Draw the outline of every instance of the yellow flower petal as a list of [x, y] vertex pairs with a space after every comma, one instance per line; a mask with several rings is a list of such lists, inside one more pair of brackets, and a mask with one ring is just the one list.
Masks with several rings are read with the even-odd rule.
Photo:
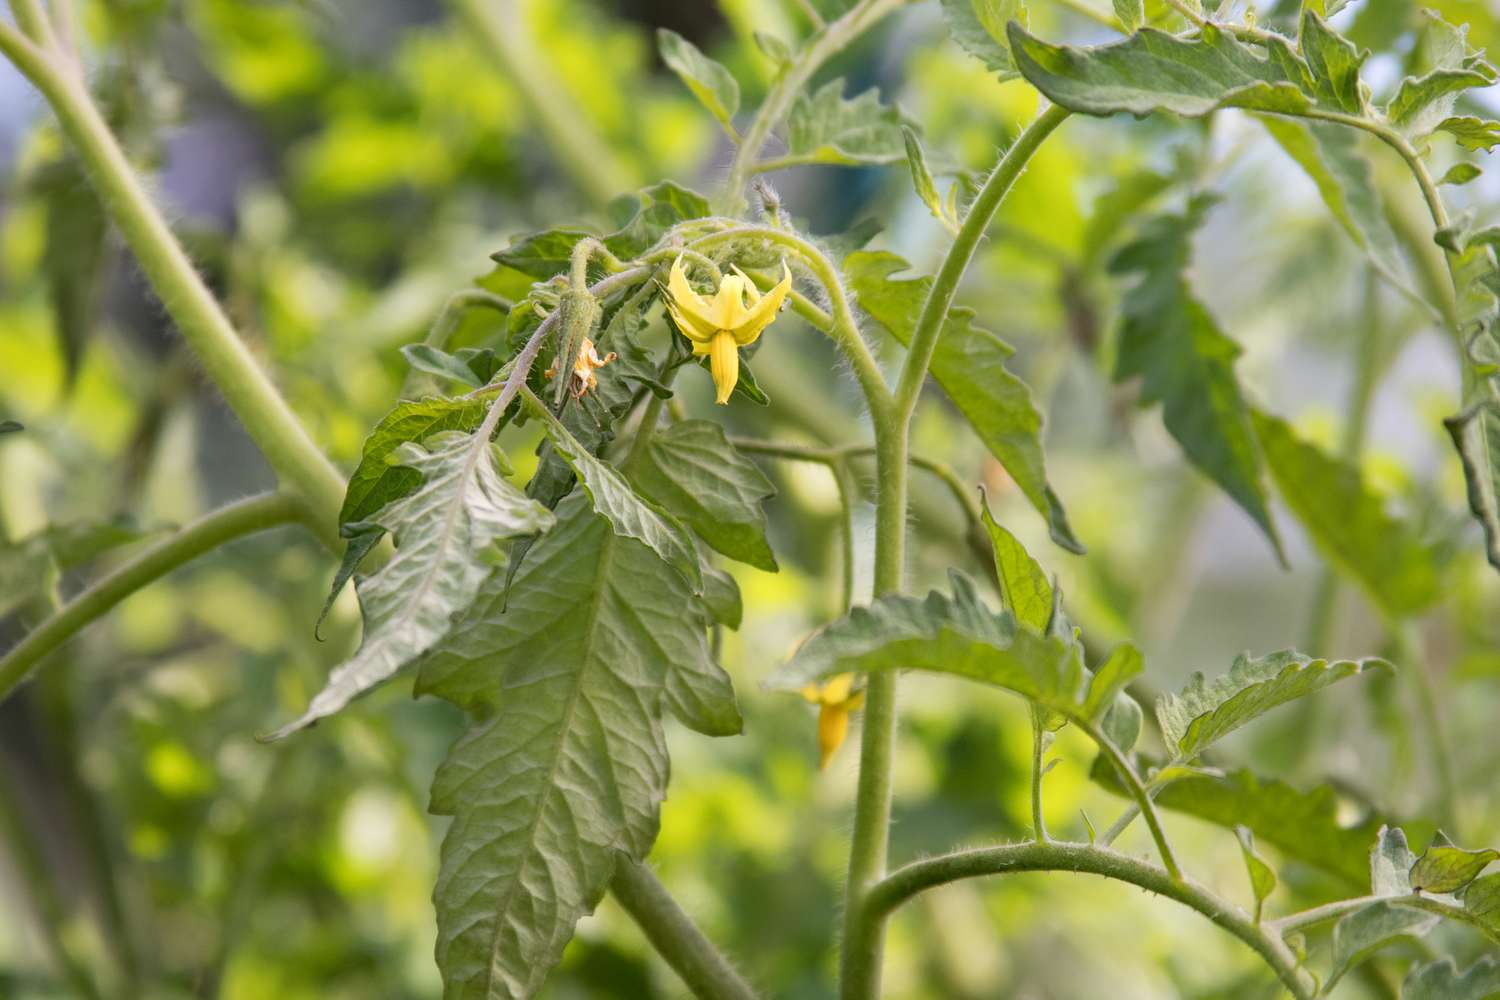
[[820, 769], [825, 769], [835, 753], [846, 739], [849, 726], [849, 711], [844, 705], [825, 705], [820, 708], [817, 737], [820, 757]]
[[668, 285], [669, 298], [668, 307], [679, 329], [692, 341], [708, 340], [719, 327], [713, 321], [713, 306], [696, 293], [688, 282], [682, 264], [682, 256], [679, 254], [670, 271]]
[[783, 264], [784, 275], [782, 280], [769, 292], [746, 311], [738, 327], [733, 330], [736, 342], [741, 346], [746, 346], [754, 342], [765, 328], [773, 322], [791, 288], [792, 280], [789, 269]]
[[738, 348], [733, 335], [725, 330], [715, 334], [710, 344], [710, 371], [717, 391], [715, 403], [726, 406], [738, 379], [739, 359]]

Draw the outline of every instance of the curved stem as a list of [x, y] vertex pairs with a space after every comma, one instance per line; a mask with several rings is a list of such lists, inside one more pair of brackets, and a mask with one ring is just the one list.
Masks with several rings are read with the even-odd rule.
[[573, 184], [600, 209], [610, 200], [633, 186], [631, 174], [570, 98], [563, 85], [537, 55], [535, 40], [526, 36], [523, 17], [512, 0], [455, 0], [455, 4], [474, 28], [513, 87], [552, 154]]
[[1052, 842], [1009, 845], [958, 852], [913, 863], [891, 874], [875, 886], [864, 901], [871, 919], [883, 919], [902, 904], [925, 890], [965, 878], [1033, 871], [1069, 871], [1093, 874], [1135, 885], [1193, 908], [1255, 950], [1297, 1000], [1312, 1000], [1316, 992], [1310, 976], [1299, 970], [1297, 960], [1278, 936], [1257, 925], [1236, 907], [1202, 887], [1148, 863], [1108, 850], [1084, 844]]
[[45, 656], [138, 589], [207, 552], [233, 539], [288, 523], [311, 520], [302, 498], [283, 493], [270, 493], [246, 499], [215, 510], [154, 545], [86, 589], [26, 635], [0, 659], [0, 701], [4, 700], [26, 677], [33, 666]]
[[307, 496], [316, 532], [332, 548], [341, 546], [336, 524], [345, 489], [344, 478], [320, 451], [227, 318], [176, 239], [79, 78], [61, 64], [8, 29], [0, 32], [0, 49], [43, 94], [85, 166], [104, 206], [135, 254], [152, 287], [224, 397], [285, 486]]
[[914, 409], [941, 331], [961, 279], [996, 211], [1039, 146], [1071, 113], [1066, 109], [1054, 104], [1041, 113], [1020, 135], [1000, 159], [975, 198], [931, 286], [914, 330], [895, 393], [897, 419], [908, 422]]
[[808, 39], [795, 59], [774, 81], [750, 126], [742, 136], [724, 188], [724, 214], [739, 215], [745, 204], [745, 189], [759, 154], [774, 129], [781, 123], [798, 93], [824, 63], [875, 23], [904, 4], [908, 0], [861, 0], [840, 17], [824, 26]]
[[1081, 728], [1113, 763], [1122, 781], [1128, 788], [1146, 822], [1166, 870], [1174, 878], [1181, 879], [1183, 875], [1161, 825], [1152, 797], [1123, 753], [1093, 723], [1074, 717], [1073, 722]]
[[641, 928], [657, 951], [701, 1000], [755, 1000], [757, 994], [717, 950], [674, 900], [648, 867], [636, 862], [622, 859], [610, 884], [610, 891]]

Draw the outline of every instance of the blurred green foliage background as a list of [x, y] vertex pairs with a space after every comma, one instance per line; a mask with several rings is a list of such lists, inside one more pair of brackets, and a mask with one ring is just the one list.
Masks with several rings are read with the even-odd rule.
[[[1222, 673], [1241, 649], [1397, 655], [1403, 673], [1344, 686], [1237, 739], [1223, 758], [1306, 788], [1332, 781], [1352, 822], [1370, 805], [1397, 817], [1441, 814], [1440, 753], [1451, 756], [1457, 830], [1475, 846], [1500, 837], [1493, 777], [1500, 754], [1500, 581], [1485, 567], [1440, 419], [1456, 409], [1457, 364], [1429, 317], [1367, 278], [1367, 267], [1306, 180], [1251, 121], [1227, 114], [1212, 123], [1075, 120], [1043, 149], [1006, 204], [961, 298], [1019, 350], [1016, 366], [1047, 406], [1050, 470], [1089, 556], [1069, 556], [936, 396], [919, 412], [915, 447], [987, 486], [996, 513], [1061, 580], [1073, 614], [1097, 649], [1135, 638], [1156, 689], [1178, 686], [1193, 669]], [[407, 376], [399, 346], [420, 339], [450, 293], [489, 272], [488, 254], [524, 230], [601, 219], [604, 198], [665, 177], [712, 192], [730, 158], [725, 139], [655, 55], [653, 29], [670, 26], [732, 68], [752, 105], [774, 72], [751, 33], [797, 39], [810, 27], [798, 2], [538, 0], [502, 4], [504, 30], [609, 147], [590, 177], [563, 169], [509, 63], [459, 11], [432, 0], [92, 0], [82, 4], [91, 78], [206, 275], [317, 439], [346, 469]], [[430, 895], [441, 826], [425, 813], [427, 784], [460, 720], [450, 707], [387, 688], [313, 731], [272, 747], [253, 738], [291, 717], [357, 640], [357, 606], [346, 592], [318, 642], [312, 629], [334, 565], [312, 540], [288, 528], [234, 544], [138, 594], [64, 650], [0, 717], [0, 998], [75, 997], [41, 930], [51, 922], [106, 995], [227, 1000], [437, 997]], [[273, 483], [270, 471], [178, 342], [36, 97], [13, 71], [0, 66], [0, 412], [28, 428], [0, 439], [0, 534], [12, 547], [46, 526], [121, 519], [148, 534]], [[1344, 589], [1326, 648], [1306, 648], [1321, 564], [1285, 517], [1291, 567], [1284, 571], [1252, 524], [1184, 465], [1159, 423], [1106, 377], [1118, 290], [1102, 264], [1147, 200], [1120, 197], [1150, 171], [1169, 179], [1160, 199], [1201, 185], [1224, 195], [1198, 243], [1196, 288], [1247, 353], [1237, 368], [1256, 398], [1323, 443], [1340, 437], [1359, 339], [1378, 335], [1382, 378], [1370, 412], [1366, 470], [1445, 546], [1446, 601], [1407, 635], [1389, 637], [1360, 596]], [[810, 629], [838, 612], [839, 504], [823, 469], [779, 464], [771, 511], [780, 574], [734, 566], [748, 613], [723, 647], [748, 719], [744, 737], [716, 742], [674, 731], [675, 772], [653, 861], [680, 901], [772, 997], [828, 997], [853, 783], [852, 750], [817, 771], [812, 706], [759, 691], [758, 683]], [[890, 998], [1272, 997], [1275, 987], [1240, 946], [1193, 914], [1122, 886], [1062, 874], [959, 884], [924, 897], [895, 920], [886, 970]], [[927, 677], [907, 683], [899, 742], [894, 859], [1025, 835], [1029, 722], [1020, 701]], [[905, 10], [823, 73], [898, 102], [936, 158], [982, 171], [1037, 106], [1025, 82], [1000, 83], [947, 41], [932, 3]], [[789, 314], [754, 363], [773, 406], [712, 411], [738, 433], [840, 443], [860, 435], [853, 387], [823, 340]], [[874, 217], [884, 245], [929, 268], [947, 242], [895, 166], [803, 168], [769, 175], [789, 213], [824, 235]], [[681, 997], [685, 990], [609, 900], [583, 924], [548, 997]], [[917, 479], [912, 578], [925, 587], [950, 564], [984, 572], [959, 508], [938, 483]], [[1066, 838], [1113, 819], [1120, 803], [1088, 781], [1089, 752], [1065, 731], [1046, 784], [1049, 826]], [[1227, 831], [1171, 815], [1172, 830], [1216, 890], [1249, 901], [1238, 845]], [[1337, 21], [1363, 44], [1387, 49], [1370, 74], [1397, 80], [1410, 0], [1362, 0]], [[1046, 37], [1104, 41], [1111, 33], [1061, 6], [1036, 0], [1031, 26]], [[1500, 19], [1476, 2], [1436, 2], [1480, 46], [1500, 41]], [[1317, 898], [1320, 876], [1291, 864], [1271, 907]], [[1498, 185], [1487, 177], [1449, 195], [1491, 223]], [[1349, 996], [1391, 996], [1400, 960], [1343, 987]], [[504, 321], [478, 310], [464, 319], [456, 344], [497, 336]], [[1416, 218], [1416, 195], [1378, 155], [1396, 206]], [[1445, 927], [1438, 953], [1475, 954], [1473, 936]], [[120, 556], [114, 552], [62, 578], [66, 595]], [[688, 409], [709, 414], [706, 379], [684, 379]], [[33, 607], [0, 620], [0, 647], [24, 632]], [[1440, 728], [1422, 720], [1422, 683], [1435, 692]], [[869, 504], [856, 511], [856, 538], [870, 534]], [[1145, 851], [1139, 827], [1121, 845]]]

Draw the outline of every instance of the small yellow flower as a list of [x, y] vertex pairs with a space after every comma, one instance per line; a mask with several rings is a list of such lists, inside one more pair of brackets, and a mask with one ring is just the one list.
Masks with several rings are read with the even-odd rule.
[[670, 271], [668, 308], [678, 328], [693, 344], [693, 354], [709, 356], [711, 374], [717, 390], [716, 403], [726, 405], [737, 382], [739, 363], [738, 348], [752, 344], [775, 318], [791, 286], [792, 279], [788, 268], [783, 264], [784, 278], [763, 297], [752, 281], [737, 267], [732, 267], [733, 274], [724, 276], [715, 295], [709, 299], [694, 292], [687, 280], [680, 255]]
[[[617, 359], [617, 354], [613, 351], [602, 357], [598, 354], [593, 341], [588, 338], [583, 338], [573, 368], [570, 390], [575, 398], [580, 398], [586, 393], [597, 389], [598, 383], [596, 370]], [[556, 377], [558, 366], [562, 363], [560, 357], [553, 367], [547, 369], [544, 374], [547, 379]]]
[[819, 714], [817, 739], [820, 753], [820, 769], [825, 769], [832, 757], [847, 737], [850, 713], [860, 708], [864, 700], [864, 693], [852, 691], [854, 674], [845, 673], [833, 677], [821, 684], [810, 684], [801, 689], [802, 696], [810, 702], [819, 705]]

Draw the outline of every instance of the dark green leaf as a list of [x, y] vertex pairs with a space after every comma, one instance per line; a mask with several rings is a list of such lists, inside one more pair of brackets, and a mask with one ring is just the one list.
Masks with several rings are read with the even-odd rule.
[[46, 204], [46, 240], [42, 263], [65, 365], [65, 380], [71, 385], [76, 376], [96, 320], [106, 241], [108, 216], [89, 182], [82, 165], [75, 157], [68, 156], [41, 169], [34, 183]]
[[717, 552], [767, 571], [777, 571], [777, 564], [766, 537], [766, 521], [761, 502], [775, 495], [775, 488], [755, 464], [729, 443], [720, 424], [701, 420], [679, 422], [653, 435], [639, 464], [631, 473], [638, 488], [663, 508], [683, 521]]
[[637, 257], [656, 245], [672, 227], [682, 222], [710, 215], [709, 202], [701, 195], [672, 181], [664, 181], [634, 193], [621, 196], [610, 205], [611, 213], [621, 220], [621, 228], [603, 240], [611, 252], [624, 259]]
[[1209, 682], [1197, 671], [1180, 695], [1165, 694], [1157, 701], [1156, 714], [1166, 743], [1175, 759], [1188, 761], [1222, 737], [1284, 703], [1316, 692], [1331, 684], [1373, 668], [1390, 666], [1384, 660], [1372, 659], [1329, 661], [1311, 658], [1291, 650], [1281, 650], [1253, 660], [1246, 653], [1237, 657], [1229, 673]]
[[[1082, 552], [1084, 548], [1074, 535], [1060, 501], [1048, 483], [1041, 441], [1042, 419], [1027, 385], [1004, 367], [1014, 350], [995, 335], [973, 324], [973, 311], [956, 306], [949, 311], [930, 366], [931, 374], [973, 427], [991, 454], [1001, 463], [1030, 502], [1046, 518], [1053, 541], [1069, 551]], [[901, 257], [885, 252], [858, 251], [845, 258], [844, 267], [861, 307], [903, 344], [908, 344], [932, 280], [928, 277], [895, 281], [890, 276], [909, 267]]]
[[13, 433], [24, 430], [24, 426], [21, 422], [11, 419], [0, 420], [0, 434]]
[[743, 617], [743, 605], [740, 590], [734, 577], [724, 570], [705, 564], [703, 568], [704, 586], [702, 601], [714, 621], [735, 631], [740, 627]]
[[834, 79], [810, 95], [800, 94], [793, 104], [788, 119], [788, 155], [809, 162], [836, 164], [881, 164], [897, 162], [907, 156], [898, 109], [881, 104], [878, 91], [872, 88], [850, 99], [843, 98], [844, 79]]
[[1053, 589], [1041, 567], [1010, 532], [993, 519], [986, 502], [981, 502], [981, 514], [991, 542], [996, 571], [1004, 606], [1018, 622], [1041, 634], [1045, 633], [1053, 612]]
[[1492, 849], [1467, 850], [1446, 844], [1434, 844], [1418, 859], [1410, 870], [1410, 885], [1414, 891], [1443, 894], [1455, 892], [1476, 879], [1481, 871], [1500, 856], [1500, 852]]
[[454, 355], [425, 343], [404, 345], [401, 350], [404, 357], [413, 368], [451, 381], [455, 381], [476, 389], [484, 384], [476, 375], [472, 368]]
[[766, 683], [774, 689], [793, 690], [840, 673], [915, 669], [958, 676], [1009, 689], [1049, 709], [1074, 715], [1080, 714], [1079, 689], [1084, 671], [1076, 645], [1053, 635], [1045, 637], [1018, 625], [1010, 614], [994, 614], [979, 601], [971, 580], [951, 570], [952, 596], [934, 590], [924, 600], [908, 595], [888, 595], [865, 607], [858, 607], [813, 634]]
[[1410, 525], [1386, 513], [1385, 502], [1365, 484], [1359, 469], [1298, 438], [1284, 420], [1256, 411], [1255, 426], [1271, 472], [1286, 505], [1297, 516], [1322, 554], [1360, 583], [1380, 607], [1393, 619], [1408, 617], [1428, 607], [1440, 596], [1441, 588], [1433, 552]]
[[401, 463], [415, 470], [422, 480], [415, 492], [382, 508], [372, 519], [395, 536], [396, 553], [377, 573], [356, 582], [365, 619], [363, 643], [354, 656], [334, 670], [302, 716], [277, 731], [273, 738], [281, 738], [339, 710], [361, 694], [378, 685], [429, 650], [446, 634], [455, 615], [467, 608], [502, 557], [497, 544], [506, 539], [537, 534], [551, 527], [554, 515], [504, 479], [494, 444], [478, 436], [454, 431], [427, 438], [424, 447], [407, 442], [396, 453]]
[[1264, 902], [1277, 886], [1277, 878], [1273, 869], [1255, 851], [1253, 831], [1243, 825], [1237, 825], [1234, 831], [1240, 845], [1255, 901], [1254, 912], [1254, 919], [1257, 925], [1260, 921]]
[[1007, 23], [1017, 19], [1023, 26], [1028, 21], [1026, 5], [1020, 0], [941, 0], [941, 6], [951, 37], [962, 48], [978, 59], [989, 69], [1007, 78], [1015, 74], [1015, 66], [1006, 35]]
[[1325, 993], [1333, 988], [1343, 975], [1382, 948], [1403, 937], [1422, 937], [1440, 921], [1438, 916], [1382, 899], [1342, 918], [1335, 926], [1332, 937], [1333, 968], [1325, 988]]
[[421, 484], [422, 478], [418, 470], [390, 461], [399, 447], [408, 442], [419, 442], [444, 431], [472, 432], [482, 423], [487, 410], [487, 401], [480, 399], [430, 397], [419, 400], [402, 402], [381, 419], [365, 441], [360, 462], [350, 479], [339, 519], [341, 524], [368, 521], [383, 507], [409, 494]]
[[[501, 264], [526, 274], [539, 281], [544, 281], [569, 269], [572, 250], [579, 240], [589, 237], [590, 233], [578, 229], [555, 228], [513, 239], [506, 248], [491, 254], [491, 258]], [[511, 314], [513, 319], [519, 315], [514, 309]]]
[[[508, 590], [496, 573], [438, 649], [424, 660], [417, 687], [471, 710], [477, 718], [436, 773], [431, 809], [455, 817], [444, 841], [437, 889], [438, 957], [449, 1000], [534, 996], [561, 954], [578, 920], [598, 904], [621, 856], [642, 859], [654, 842], [669, 769], [661, 718], [664, 707], [689, 708], [698, 722], [727, 720], [734, 707], [707, 704], [730, 690], [710, 659], [701, 616], [686, 583], [643, 544], [618, 535], [577, 492], [558, 507], [558, 525], [542, 538]], [[706, 691], [702, 679], [715, 673], [720, 678]], [[674, 683], [676, 671], [691, 675]]]
[[692, 93], [714, 116], [731, 136], [736, 136], [732, 120], [739, 107], [741, 91], [736, 80], [724, 66], [707, 56], [685, 38], [669, 29], [661, 28], [657, 31], [658, 48], [664, 62], [682, 79]]
[[328, 593], [314, 626], [314, 633], [321, 640], [321, 627], [343, 589], [365, 559], [384, 537], [387, 531], [378, 524], [367, 522], [355, 522], [341, 525], [341, 534], [347, 541]]
[[1472, 116], [1459, 116], [1445, 119], [1436, 126], [1436, 130], [1446, 131], [1453, 135], [1458, 143], [1464, 148], [1470, 151], [1489, 150], [1500, 144], [1500, 122], [1482, 119]]
[[1121, 308], [1123, 320], [1114, 375], [1116, 382], [1141, 377], [1140, 404], [1163, 403], [1163, 422], [1189, 459], [1256, 520], [1280, 557], [1280, 541], [1270, 516], [1261, 477], [1262, 459], [1250, 415], [1232, 366], [1241, 352], [1237, 344], [1221, 332], [1209, 311], [1194, 295], [1186, 280], [1193, 232], [1200, 224], [1209, 199], [1195, 197], [1185, 214], [1153, 217], [1137, 240], [1121, 249], [1110, 262], [1111, 272], [1140, 278], [1125, 294]]
[[1459, 973], [1453, 959], [1448, 957], [1424, 965], [1414, 966], [1407, 976], [1402, 987], [1401, 1000], [1490, 1000], [1500, 993], [1500, 966], [1493, 957], [1486, 956], [1463, 973]]

